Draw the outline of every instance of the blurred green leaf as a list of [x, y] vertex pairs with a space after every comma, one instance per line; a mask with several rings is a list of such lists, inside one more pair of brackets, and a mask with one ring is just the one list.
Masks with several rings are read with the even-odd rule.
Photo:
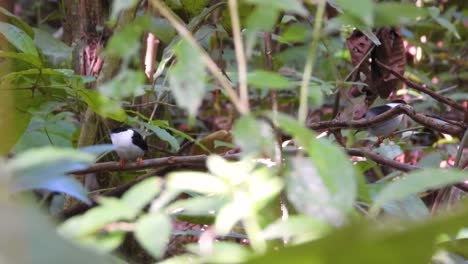
[[455, 26], [448, 20], [440, 15], [440, 9], [437, 7], [429, 7], [428, 9], [429, 13], [431, 16], [438, 24], [447, 29], [451, 32], [459, 39], [461, 39], [459, 34]]
[[430, 212], [422, 200], [416, 195], [410, 195], [398, 201], [389, 201], [382, 206], [386, 213], [387, 213], [401, 221], [402, 220], [410, 220], [419, 221], [428, 219], [430, 216]]
[[336, 0], [336, 3], [341, 7], [344, 12], [344, 14], [360, 21], [365, 25], [372, 26], [374, 22], [374, 4], [372, 0], [357, 0], [353, 1], [343, 0]]
[[164, 254], [165, 248], [170, 236], [171, 232], [171, 223], [170, 218], [166, 215], [162, 214], [158, 214], [152, 213], [140, 217], [136, 223], [135, 231], [134, 233], [137, 240], [142, 246], [149, 253], [156, 258], [160, 258]]
[[291, 82], [286, 78], [277, 73], [259, 70], [255, 71], [252, 71], [248, 73], [248, 84], [257, 88], [261, 88], [278, 89], [290, 88], [293, 86], [292, 82]]
[[422, 18], [428, 15], [427, 10], [422, 8], [417, 7], [415, 4], [411, 3], [382, 2], [375, 5], [375, 26], [382, 26], [401, 25], [406, 24], [409, 22], [414, 22], [416, 18]]
[[226, 193], [229, 189], [228, 183], [221, 179], [217, 177], [211, 175], [207, 173], [192, 171], [188, 171], [184, 172], [173, 172], [169, 174], [167, 180], [167, 187], [174, 190], [187, 191], [191, 191], [204, 194], [222, 194]]
[[265, 121], [260, 119], [256, 119], [250, 115], [246, 115], [236, 120], [233, 130], [234, 141], [236, 145], [242, 149], [242, 154], [246, 156], [251, 155], [262, 155], [264, 154], [270, 157], [273, 156], [276, 139], [275, 140], [274, 132], [270, 125]]
[[306, 16], [308, 14], [307, 9], [305, 9], [302, 3], [302, 1], [294, 0], [271, 1], [268, 0], [247, 0], [248, 3], [256, 4], [261, 6], [279, 10], [281, 11], [295, 13], [302, 16]]
[[[129, 58], [137, 53], [140, 46], [141, 40], [141, 35], [146, 31], [151, 31], [153, 27], [153, 24], [149, 15], [139, 15], [134, 20], [127, 24], [119, 31], [114, 33], [109, 40], [104, 53], [114, 56], [118, 57]], [[135, 0], [128, 1], [126, 0], [117, 0], [116, 2], [126, 3], [128, 6], [122, 8], [128, 8], [132, 6], [136, 3]]]
[[72, 60], [72, 48], [67, 46], [62, 42], [56, 39], [49, 33], [45, 31], [40, 29], [34, 28], [34, 42], [37, 47], [47, 59], [49, 65], [60, 68], [70, 68]]
[[37, 57], [39, 56], [37, 50], [31, 37], [22, 30], [13, 25], [4, 22], [0, 22], [0, 33], [17, 49], [25, 53], [30, 54]]
[[[307, 263], [331, 263], [335, 264], [354, 263], [369, 264], [380, 263], [384, 264], [405, 263], [428, 263], [436, 249], [435, 244], [438, 235], [445, 233], [452, 234], [465, 226], [468, 215], [468, 211], [465, 203], [464, 210], [457, 213], [410, 225], [399, 225], [397, 229], [393, 227], [388, 228], [376, 227], [375, 223], [361, 222], [339, 229], [320, 239], [308, 243], [270, 251], [266, 255], [252, 258], [248, 263], [262, 264], [267, 263], [303, 263], [306, 257]], [[339, 247], [339, 254], [336, 253]]]
[[293, 24], [285, 28], [285, 30], [281, 35], [280, 41], [291, 43], [289, 42], [304, 42], [307, 38], [311, 37], [311, 35], [310, 28], [303, 24]]
[[194, 16], [200, 14], [204, 7], [206, 7], [208, 3], [208, 0], [179, 0], [184, 10], [188, 12], [191, 15], [189, 16]]
[[188, 250], [201, 256], [203, 256], [204, 263], [240, 263], [243, 261], [247, 260], [251, 253], [249, 249], [243, 245], [237, 243], [226, 241], [218, 241], [212, 245], [213, 247], [211, 251], [208, 255], [199, 244], [192, 244], [187, 246]]
[[172, 26], [167, 19], [161, 18], [152, 17], [153, 24], [154, 24], [152, 33], [159, 39], [164, 43], [167, 44], [172, 40], [175, 35], [176, 37], [176, 31]]
[[169, 82], [171, 86], [171, 90], [179, 106], [187, 110], [189, 115], [193, 116], [196, 114], [204, 96], [206, 91], [206, 73], [203, 65], [204, 65], [198, 50], [185, 41], [181, 41], [178, 45], [174, 47], [174, 51], [177, 58], [177, 62], [169, 71]]
[[134, 208], [136, 210], [141, 211], [148, 204], [159, 194], [162, 189], [163, 183], [161, 179], [154, 177], [143, 180], [135, 185], [123, 195], [121, 199], [123, 203], [130, 207]]
[[117, 19], [119, 13], [124, 10], [129, 9], [130, 9], [136, 5], [139, 1], [135, 0], [114, 0], [113, 2], [112, 0], [111, 15], [111, 20], [113, 20]]
[[0, 57], [3, 58], [9, 58], [21, 60], [31, 64], [32, 65], [36, 67], [40, 67], [43, 65], [42, 64], [38, 57], [27, 53], [9, 52], [4, 51], [0, 51]]
[[468, 175], [462, 171], [442, 169], [423, 169], [410, 173], [401, 179], [393, 181], [386, 186], [375, 198], [371, 209], [374, 213], [387, 202], [394, 200], [399, 200], [411, 195], [426, 191], [430, 189], [436, 189], [463, 181], [468, 180]]
[[121, 72], [111, 80], [105, 83], [98, 87], [99, 92], [104, 96], [114, 99], [118, 100], [129, 97], [134, 97], [143, 95], [144, 91], [143, 87], [145, 80], [145, 76], [141, 71], [126, 70]]
[[107, 198], [101, 197], [99, 200], [100, 205], [89, 210], [85, 213], [71, 218], [62, 223], [58, 230], [59, 233], [64, 236], [77, 241], [83, 240], [86, 245], [86, 239], [90, 236], [92, 237], [100, 234], [97, 233], [105, 226], [120, 220], [133, 220], [140, 211], [128, 206], [123, 202], [115, 198]]
[[[278, 126], [288, 134], [292, 135], [298, 144], [303, 146], [310, 159], [311, 163], [301, 158], [293, 162], [292, 182], [288, 186], [288, 195], [293, 195], [293, 200], [298, 202], [299, 208], [305, 210], [302, 212], [310, 214], [313, 211], [312, 217], [317, 217], [317, 213], [322, 213], [321, 217], [329, 220], [336, 224], [343, 224], [348, 214], [353, 210], [354, 202], [357, 196], [357, 186], [355, 172], [354, 168], [342, 150], [330, 142], [316, 139], [315, 134], [307, 128], [293, 119], [285, 115], [279, 114], [276, 119]], [[308, 203], [304, 204], [299, 195]], [[315, 208], [309, 207], [315, 204], [319, 205]], [[295, 191], [302, 191], [296, 195]]]
[[265, 239], [279, 239], [284, 238], [302, 242], [307, 241], [321, 237], [331, 230], [331, 228], [329, 224], [323, 221], [320, 221], [305, 215], [293, 215], [288, 217], [286, 220], [280, 219], [265, 228], [262, 232]]
[[95, 91], [87, 89], [77, 89], [76, 92], [86, 103], [92, 110], [101, 116], [106, 118], [110, 118], [119, 121], [124, 121], [127, 117], [126, 113], [119, 104], [106, 97]]
[[0, 7], [0, 13], [1, 13], [7, 18], [9, 23], [15, 26], [23, 31], [32, 39], [34, 38], [34, 32], [32, 28], [25, 22], [18, 17], [11, 13], [7, 10], [2, 7]]

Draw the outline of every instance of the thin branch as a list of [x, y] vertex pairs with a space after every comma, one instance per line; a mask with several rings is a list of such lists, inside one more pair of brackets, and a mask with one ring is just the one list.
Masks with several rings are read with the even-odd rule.
[[437, 120], [428, 117], [420, 113], [416, 113], [412, 107], [408, 105], [398, 105], [390, 110], [383, 113], [371, 119], [364, 119], [349, 121], [336, 120], [328, 121], [316, 122], [308, 124], [308, 127], [314, 130], [319, 130], [339, 128], [352, 128], [356, 129], [361, 128], [366, 128], [374, 124], [391, 119], [391, 118], [403, 113], [408, 116], [416, 122], [440, 132], [461, 137], [465, 129], [465, 128], [461, 126], [457, 126], [449, 124], [444, 124]]
[[199, 50], [203, 61], [206, 66], [225, 90], [227, 94], [231, 101], [238, 111], [242, 114], [248, 113], [248, 109], [242, 104], [234, 89], [229, 82], [217, 65], [207, 53], [200, 45], [186, 27], [182, 24], [165, 4], [159, 0], [150, 0], [151, 4], [158, 9], [162, 16], [166, 18], [176, 30], [180, 36], [190, 43], [194, 47]]
[[459, 145], [459, 148], [457, 152], [454, 166], [457, 168], [462, 169], [464, 169], [463, 168], [460, 163], [463, 155], [462, 155], [466, 146], [468, 145], [468, 129], [466, 129], [463, 137]]
[[[149, 159], [141, 161], [141, 165], [137, 165], [136, 163], [129, 163], [122, 167], [118, 162], [109, 162], [97, 163], [85, 169], [72, 171], [68, 174], [83, 174], [99, 172], [125, 171], [140, 170], [150, 168], [156, 168], [168, 165], [180, 165], [198, 163], [204, 163], [208, 156], [206, 155], [196, 155], [192, 156], [175, 156], [160, 158]], [[239, 154], [228, 154], [226, 155], [222, 155], [223, 158], [230, 160], [235, 160], [239, 159]]]
[[300, 98], [298, 114], [298, 122], [305, 124], [308, 112], [308, 96], [309, 84], [311, 76], [313, 72], [314, 62], [316, 51], [317, 51], [318, 43], [321, 33], [322, 21], [324, 13], [325, 7], [325, 2], [326, 1], [322, 0], [318, 2], [313, 31], [313, 37], [311, 45], [310, 45], [304, 70], [300, 90]]
[[228, 1], [231, 20], [233, 37], [235, 49], [235, 53], [238, 66], [239, 86], [240, 100], [244, 108], [249, 112], [249, 99], [247, 83], [247, 64], [243, 44], [241, 33], [241, 29], [238, 9], [238, 5], [237, 0], [230, 0]]
[[383, 68], [390, 72], [396, 77], [405, 83], [407, 86], [424, 93], [430, 96], [434, 99], [440, 102], [450, 106], [460, 111], [464, 112], [468, 111], [467, 109], [453, 100], [449, 98], [445, 97], [423, 85], [418, 84], [405, 77], [391, 68], [391, 67], [384, 64], [378, 60], [376, 60], [376, 63]]
[[349, 155], [363, 157], [370, 159], [380, 164], [388, 166], [396, 169], [402, 171], [407, 172], [418, 169], [420, 168], [409, 164], [403, 163], [398, 162], [384, 157], [375, 153], [368, 151], [356, 148], [347, 148], [346, 151]]

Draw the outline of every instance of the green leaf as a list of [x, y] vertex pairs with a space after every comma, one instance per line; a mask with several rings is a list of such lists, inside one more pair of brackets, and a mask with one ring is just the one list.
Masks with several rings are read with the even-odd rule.
[[[299, 183], [307, 184], [303, 193], [304, 197], [308, 197], [308, 203], [312, 204], [317, 203], [321, 204], [319, 211], [324, 214], [321, 216], [331, 220], [337, 224], [344, 220], [344, 216], [350, 213], [353, 209], [354, 202], [357, 196], [357, 187], [355, 171], [352, 165], [343, 151], [335, 145], [330, 142], [317, 139], [314, 133], [295, 120], [285, 115], [279, 114], [276, 119], [278, 126], [287, 133], [293, 136], [297, 144], [302, 145], [309, 156], [311, 163], [308, 163], [303, 160], [297, 160], [296, 168], [297, 174], [293, 178], [295, 188], [302, 188]], [[321, 186], [320, 192], [314, 192], [314, 185]], [[306, 175], [313, 172], [314, 173], [309, 180]], [[308, 165], [302, 169], [302, 165]], [[307, 207], [300, 207], [305, 210]], [[306, 212], [312, 212], [307, 210]]]
[[127, 117], [126, 113], [119, 104], [106, 97], [95, 91], [87, 89], [75, 89], [76, 93], [81, 97], [92, 110], [101, 116], [106, 118], [110, 118], [119, 121], [124, 121]]
[[98, 87], [99, 92], [104, 96], [117, 100], [125, 98], [130, 97], [140, 96], [144, 94], [143, 86], [145, 81], [145, 76], [142, 72], [138, 71], [129, 70], [125, 70], [120, 72], [120, 73], [109, 81], [105, 83]]
[[375, 7], [375, 26], [381, 26], [402, 25], [415, 20], [417, 18], [421, 18], [427, 16], [428, 14], [427, 10], [419, 7], [412, 3], [395, 3], [385, 2], [383, 3], [378, 3]]
[[168, 188], [174, 190], [187, 191], [191, 191], [204, 194], [222, 194], [226, 193], [229, 189], [228, 183], [219, 178], [206, 173], [200, 172], [190, 171], [192, 172], [173, 172], [168, 175], [168, 179], [167, 184]]
[[[379, 263], [383, 264], [406, 263], [430, 263], [431, 257], [436, 250], [435, 246], [438, 235], [446, 233], [453, 234], [461, 228], [466, 226], [468, 215], [467, 207], [465, 202], [464, 210], [455, 214], [447, 215], [415, 224], [399, 224], [397, 229], [394, 224], [385, 229], [382, 225], [375, 226], [375, 222], [360, 222], [337, 230], [322, 238], [309, 243], [272, 250], [263, 256], [252, 258], [248, 263], [262, 264], [271, 263], [303, 263], [306, 255], [308, 263], [331, 263], [336, 264], [355, 263], [368, 264]], [[337, 255], [336, 248], [341, 249]]]
[[65, 73], [56, 69], [46, 68], [42, 68], [38, 69], [30, 69], [14, 72], [9, 73], [4, 75], [0, 77], [0, 82], [11, 82], [21, 77], [31, 75], [39, 75], [62, 76], [66, 77]]
[[302, 16], [307, 16], [308, 13], [304, 6], [303, 7], [302, 1], [296, 0], [284, 0], [280, 1], [260, 0], [247, 0], [248, 3], [256, 4], [265, 7], [272, 9], [275, 9], [286, 12], [295, 13]]
[[277, 73], [259, 70], [256, 71], [253, 71], [248, 73], [248, 84], [255, 87], [259, 88], [282, 89], [287, 88], [291, 88], [294, 84], [291, 82], [286, 78]]
[[144, 126], [153, 132], [158, 136], [158, 138], [167, 142], [168, 142], [172, 149], [172, 150], [177, 151], [180, 149], [180, 145], [177, 139], [166, 130], [156, 125], [150, 124], [146, 123], [143, 123]]
[[101, 197], [99, 200], [100, 205], [89, 210], [85, 213], [71, 218], [66, 221], [58, 228], [58, 232], [65, 237], [76, 239], [79, 243], [79, 239], [85, 239], [89, 236], [98, 235], [98, 232], [106, 225], [121, 220], [132, 220], [138, 215], [139, 211], [127, 206], [125, 203], [115, 198], [105, 198]]
[[[128, 58], [137, 53], [139, 49], [141, 41], [141, 36], [145, 30], [152, 30], [153, 24], [149, 15], [141, 15], [136, 17], [133, 21], [126, 25], [119, 31], [114, 33], [109, 40], [105, 50], [105, 53], [112, 56]], [[123, 0], [118, 2], [124, 2], [133, 5], [134, 0], [131, 1]]]
[[55, 38], [49, 33], [40, 29], [34, 28], [34, 42], [37, 47], [47, 59], [50, 65], [54, 67], [69, 68], [71, 67], [72, 57], [72, 48], [66, 45], [60, 41]]
[[154, 24], [152, 32], [156, 37], [164, 43], [167, 44], [176, 36], [176, 30], [175, 30], [167, 19], [161, 18], [152, 17], [153, 24]]
[[113, 2], [112, 0], [111, 16], [111, 20], [116, 20], [118, 15], [121, 11], [133, 8], [138, 2], [137, 0], [114, 0]]
[[388, 143], [384, 143], [379, 146], [379, 147], [374, 149], [375, 153], [392, 160], [403, 153], [403, 151], [400, 146], [395, 144], [392, 142]]
[[344, 12], [344, 14], [352, 17], [362, 21], [364, 25], [372, 26], [374, 22], [374, 3], [370, 0], [357, 0], [353, 1], [343, 0], [336, 0], [336, 3], [341, 7]]
[[310, 27], [309, 29], [306, 25], [300, 24], [293, 24], [291, 25], [286, 27], [284, 31], [281, 35], [281, 36], [280, 40], [284, 42], [290, 43], [293, 42], [304, 42], [307, 38], [311, 37]]
[[436, 189], [463, 181], [468, 180], [468, 175], [462, 171], [442, 169], [425, 169], [412, 172], [402, 179], [396, 180], [390, 183], [377, 195], [371, 208], [371, 212], [376, 213], [379, 208], [389, 201], [399, 200], [411, 195], [426, 191], [430, 189]]
[[37, 50], [31, 37], [22, 30], [8, 23], [0, 22], [0, 33], [17, 49], [25, 53], [30, 54], [37, 57], [39, 56]]
[[135, 185], [123, 195], [121, 199], [123, 203], [130, 207], [134, 208], [136, 210], [140, 211], [159, 194], [162, 189], [163, 181], [159, 178], [153, 177], [144, 180]]
[[440, 15], [440, 9], [436, 7], [429, 7], [428, 9], [429, 13], [431, 16], [438, 24], [447, 29], [451, 32], [459, 39], [460, 39], [460, 36], [455, 26], [448, 20]]
[[233, 130], [234, 140], [235, 144], [241, 148], [244, 155], [260, 155], [265, 154], [271, 157], [273, 155], [275, 146], [274, 143], [276, 141], [273, 130], [269, 124], [263, 120], [256, 120], [252, 115], [247, 115], [242, 117], [235, 122]]
[[323, 235], [331, 230], [331, 226], [326, 222], [317, 220], [313, 218], [303, 215], [293, 215], [288, 217], [286, 220], [280, 219], [266, 227], [262, 232], [263, 237], [268, 240], [272, 239], [291, 238], [295, 240], [303, 241], [315, 239], [323, 236]]
[[3, 58], [11, 58], [21, 60], [31, 64], [32, 65], [36, 67], [40, 67], [43, 65], [42, 64], [38, 57], [35, 56], [30, 54], [25, 53], [11, 52], [0, 51], [0, 57]]
[[174, 49], [177, 58], [177, 62], [169, 71], [169, 82], [171, 86], [171, 90], [176, 100], [177, 104], [187, 110], [189, 115], [193, 116], [196, 114], [204, 96], [206, 91], [206, 73], [204, 68], [204, 64], [198, 50], [185, 41], [181, 41]]
[[161, 258], [164, 253], [166, 245], [169, 239], [171, 232], [171, 222], [168, 216], [163, 214], [153, 214], [155, 213], [143, 216], [137, 221], [134, 233], [137, 240], [142, 246], [146, 251], [156, 258]]
[[43, 148], [31, 149], [20, 154], [8, 163], [8, 169], [12, 172], [13, 176], [10, 180], [13, 191], [20, 191], [32, 189], [44, 189], [66, 193], [86, 203], [91, 203], [87, 196], [87, 192], [80, 183], [66, 174], [70, 171], [85, 168], [94, 162], [96, 156], [71, 149], [48, 147]]
[[200, 14], [204, 7], [206, 7], [208, 3], [208, 0], [180, 0], [184, 10], [190, 14], [190, 16], [194, 16]]

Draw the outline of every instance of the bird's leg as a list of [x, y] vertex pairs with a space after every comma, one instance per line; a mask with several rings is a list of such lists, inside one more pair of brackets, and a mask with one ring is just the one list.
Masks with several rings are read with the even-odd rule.
[[143, 165], [143, 158], [142, 157], [138, 157], [136, 161], [137, 165], [139, 166]]
[[126, 163], [126, 160], [122, 159], [120, 159], [119, 162], [120, 167], [124, 167]]

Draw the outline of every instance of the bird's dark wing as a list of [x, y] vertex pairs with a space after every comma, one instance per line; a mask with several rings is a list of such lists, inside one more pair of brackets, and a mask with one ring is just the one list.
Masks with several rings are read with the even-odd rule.
[[133, 130], [134, 134], [133, 132], [132, 140], [133, 144], [137, 145], [139, 147], [145, 151], [149, 150], [147, 144], [141, 135], [137, 131]]
[[382, 106], [377, 106], [369, 109], [365, 116], [365, 118], [369, 119], [381, 114], [393, 108], [387, 105], [380, 105]]

